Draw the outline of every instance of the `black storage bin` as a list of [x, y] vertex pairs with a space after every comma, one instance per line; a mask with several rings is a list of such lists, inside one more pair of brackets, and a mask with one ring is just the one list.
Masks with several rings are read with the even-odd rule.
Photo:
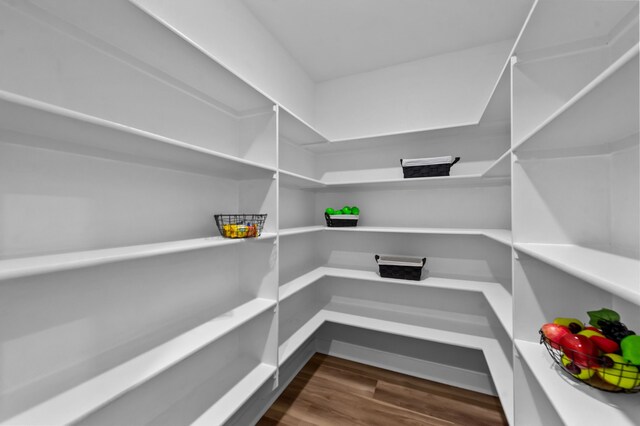
[[415, 178], [426, 177], [445, 176], [449, 176], [451, 167], [459, 161], [461, 157], [455, 157], [454, 161], [451, 163], [428, 165], [412, 166], [404, 167], [402, 158], [400, 161], [403, 169], [404, 178]]
[[326, 222], [328, 227], [353, 227], [357, 226], [359, 215], [335, 215], [331, 216], [325, 212], [325, 216]]
[[383, 256], [375, 255], [375, 259], [379, 266], [380, 277], [420, 281], [422, 274], [422, 270], [426, 262], [426, 258], [391, 256]]

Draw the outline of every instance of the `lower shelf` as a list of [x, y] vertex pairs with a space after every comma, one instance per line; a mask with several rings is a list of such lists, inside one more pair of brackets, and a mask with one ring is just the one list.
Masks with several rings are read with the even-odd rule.
[[366, 271], [328, 267], [319, 267], [281, 286], [279, 292], [281, 302], [324, 277], [334, 277], [387, 283], [393, 285], [408, 285], [464, 291], [478, 292], [483, 294], [510, 338], [512, 334], [512, 298], [510, 293], [497, 283], [450, 279], [431, 277], [421, 281], [413, 281], [385, 278], [380, 277], [378, 273], [371, 271]]
[[256, 298], [215, 318], [95, 377], [3, 422], [7, 425], [24, 424], [32, 425], [45, 424], [71, 424], [95, 412], [121, 396], [147, 382], [266, 311], [276, 306], [276, 301]]
[[373, 311], [367, 313], [362, 311], [357, 314], [342, 312], [343, 308], [336, 303], [330, 303], [322, 309], [303, 325], [279, 347], [279, 364], [281, 365], [289, 359], [324, 323], [328, 322], [397, 335], [418, 339], [481, 350], [485, 357], [495, 386], [508, 419], [513, 425], [513, 372], [510, 362], [496, 339], [486, 337], [482, 337], [400, 322], [375, 317]]
[[555, 363], [549, 356], [545, 348], [541, 344], [516, 339], [514, 343], [518, 353], [535, 375], [536, 379], [559, 416], [566, 425], [606, 425], [627, 426], [637, 425], [640, 418], [640, 405], [637, 394], [617, 394], [604, 392], [573, 381], [558, 370]]
[[549, 244], [517, 243], [513, 245], [515, 249], [596, 286], [640, 306], [640, 260], [617, 255], [610, 253], [570, 244]]
[[206, 426], [219, 425], [223, 424], [266, 382], [276, 374], [277, 367], [265, 363], [261, 363], [252, 370], [213, 405], [192, 423], [192, 425]]

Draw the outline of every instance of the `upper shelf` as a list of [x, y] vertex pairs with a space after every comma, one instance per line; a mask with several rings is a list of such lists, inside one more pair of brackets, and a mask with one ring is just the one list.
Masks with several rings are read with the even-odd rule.
[[521, 140], [515, 143], [512, 149], [519, 154], [530, 151], [574, 149], [579, 148], [595, 148], [605, 153], [608, 145], [638, 133], [639, 129], [638, 76], [638, 56], [639, 48], [637, 44], [616, 61], [588, 84], [567, 102], [558, 109]]
[[569, 244], [548, 244], [514, 243], [515, 249], [557, 268], [631, 302], [640, 305], [640, 260], [621, 256], [605, 252]]
[[507, 177], [511, 176], [511, 164], [510, 160], [511, 154], [511, 150], [508, 150], [502, 155], [494, 162], [483, 172], [482, 177], [486, 178], [497, 177]]
[[322, 181], [284, 170], [279, 171], [280, 178], [280, 182], [283, 186], [292, 188], [303, 189], [321, 189], [326, 187], [327, 185]]
[[[623, 1], [607, 2], [604, 8], [601, 1], [574, 2], [568, 1], [535, 1], [519, 35], [515, 51], [517, 56], [535, 57], [547, 57], [581, 49], [585, 49], [612, 43], [624, 30], [629, 18], [637, 17], [637, 1]], [[566, 24], [571, 21], [571, 25]]]
[[[419, 178], [399, 178], [368, 180], [359, 180], [335, 182], [329, 182], [308, 177], [295, 173], [289, 172], [284, 170], [280, 170], [280, 181], [283, 186], [292, 188], [318, 190], [324, 190], [345, 189], [349, 190], [360, 189], [414, 189], [417, 187], [428, 187], [432, 186], [447, 187], [480, 186], [505, 185], [510, 183], [510, 173], [504, 172], [505, 168], [505, 164], [511, 164], [504, 162], [499, 168], [492, 165], [487, 171], [482, 174], [450, 176], [442, 176]], [[496, 173], [488, 173], [494, 169]]]
[[283, 107], [279, 106], [279, 131], [280, 135], [289, 141], [299, 145], [305, 145], [323, 143], [327, 142], [328, 140], [309, 124], [294, 115]]
[[[245, 239], [229, 239], [221, 237], [208, 237], [195, 239], [140, 245], [66, 253], [4, 260], [0, 260], [0, 281], [22, 277], [82, 268], [105, 264], [150, 257], [235, 244], [245, 241]], [[276, 234], [263, 233], [258, 239], [270, 239], [275, 238]]]
[[407, 179], [401, 178], [370, 180], [340, 181], [342, 182], [326, 182], [326, 189], [357, 189], [364, 188], [387, 189], [414, 189], [417, 187], [426, 187], [430, 186], [447, 187], [476, 186], [505, 185], [510, 184], [510, 177], [484, 177], [480, 174], [472, 175], [443, 176]]
[[6, 136], [5, 141], [16, 141], [20, 144], [127, 162], [133, 162], [151, 166], [240, 180], [272, 177], [275, 171], [272, 167], [186, 143], [138, 129], [0, 90], [0, 135]]

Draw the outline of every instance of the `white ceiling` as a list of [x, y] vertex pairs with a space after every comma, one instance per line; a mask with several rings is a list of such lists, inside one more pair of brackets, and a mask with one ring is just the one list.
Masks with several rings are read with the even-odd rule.
[[299, 63], [313, 81], [319, 82], [440, 54], [479, 46], [509, 39], [515, 39], [532, 4], [531, 0], [283, 0], [242, 0], [261, 23], [265, 26]]

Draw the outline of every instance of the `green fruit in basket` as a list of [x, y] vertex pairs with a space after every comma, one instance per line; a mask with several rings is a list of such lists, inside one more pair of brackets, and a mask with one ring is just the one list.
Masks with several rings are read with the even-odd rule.
[[623, 358], [631, 363], [636, 365], [640, 365], [640, 336], [636, 335], [629, 335], [621, 340], [620, 345], [621, 350]]
[[351, 209], [349, 207], [345, 207], [341, 210], [342, 212], [342, 214], [348, 215], [352, 214]]
[[326, 213], [330, 215], [334, 215], [335, 214], [335, 210], [332, 208], [327, 208], [325, 211]]
[[355, 215], [359, 215], [360, 211], [358, 207], [354, 206], [351, 209], [351, 214]]
[[640, 386], [640, 373], [637, 367], [627, 363], [623, 357], [617, 354], [610, 353], [605, 355], [613, 361], [613, 367], [607, 367], [607, 366], [597, 369], [598, 373], [603, 380], [609, 383], [624, 389], [631, 389]]

